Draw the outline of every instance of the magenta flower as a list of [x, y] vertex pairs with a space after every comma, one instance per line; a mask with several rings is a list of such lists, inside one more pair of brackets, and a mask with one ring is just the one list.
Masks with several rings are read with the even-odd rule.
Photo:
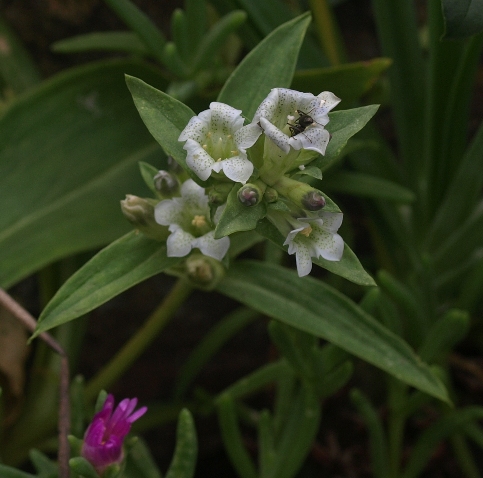
[[130, 430], [131, 424], [142, 416], [147, 411], [147, 407], [142, 407], [133, 413], [137, 403], [137, 398], [129, 399], [125, 399], [120, 402], [113, 412], [114, 400], [113, 395], [109, 394], [106, 399], [102, 408], [93, 418], [85, 433], [81, 453], [82, 456], [93, 465], [97, 472], [101, 475], [108, 466], [115, 463], [121, 463], [124, 457], [123, 448], [123, 440]]

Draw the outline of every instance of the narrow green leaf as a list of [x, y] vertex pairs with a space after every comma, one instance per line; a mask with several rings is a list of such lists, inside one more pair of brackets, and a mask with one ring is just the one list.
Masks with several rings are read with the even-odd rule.
[[483, 31], [483, 4], [481, 0], [442, 0], [443, 11], [446, 25], [445, 32], [445, 37], [450, 38], [460, 38], [473, 35]]
[[245, 308], [240, 308], [225, 317], [203, 338], [192, 352], [178, 374], [173, 395], [177, 399], [181, 398], [196, 375], [203, 367], [216, 353], [223, 345], [241, 330], [252, 322], [259, 316], [258, 312]]
[[[141, 117], [151, 134], [162, 147], [166, 153], [174, 158], [185, 170], [190, 171], [186, 164], [186, 152], [183, 148], [183, 144], [177, 140], [181, 132], [185, 127], [189, 121], [195, 114], [191, 109], [179, 101], [149, 85], [143, 81], [137, 78], [126, 76], [126, 82], [134, 100], [136, 106]], [[193, 179], [200, 181], [193, 172]]]
[[118, 32], [96, 32], [76, 36], [55, 42], [50, 48], [57, 53], [72, 53], [90, 51], [118, 51], [147, 56], [149, 52], [144, 44], [135, 33], [120, 31]]
[[192, 70], [194, 72], [208, 68], [212, 64], [216, 54], [224, 45], [229, 35], [235, 32], [238, 28], [246, 19], [246, 12], [239, 10], [231, 12], [218, 21], [203, 38], [197, 49], [195, 58], [193, 59]]
[[483, 407], [475, 406], [453, 411], [441, 418], [435, 423], [424, 431], [417, 441], [413, 448], [408, 462], [404, 471], [401, 475], [402, 478], [415, 478], [420, 477], [437, 444], [457, 432], [462, 431], [464, 426], [474, 421], [483, 419]]
[[198, 446], [195, 426], [193, 418], [191, 414], [187, 409], [183, 409], [180, 413], [178, 421], [176, 439], [176, 447], [172, 461], [164, 478], [192, 478], [195, 472], [196, 462], [198, 450]]
[[9, 467], [5, 465], [0, 464], [0, 476], [3, 478], [37, 478], [36, 475], [31, 475], [33, 474], [23, 472], [17, 469]]
[[156, 465], [155, 461], [144, 441], [139, 438], [137, 438], [134, 444], [128, 450], [126, 461], [126, 467], [124, 473], [124, 478], [162, 478], [162, 476]]
[[40, 315], [35, 335], [83, 315], [136, 284], [178, 263], [182, 258], [167, 258], [166, 253], [166, 245], [147, 238], [133, 230], [102, 250], [66, 281]]
[[380, 106], [376, 105], [370, 105], [362, 107], [348, 110], [337, 111], [329, 113], [330, 120], [326, 128], [332, 136], [327, 148], [325, 155], [321, 156], [312, 163], [313, 166], [317, 166], [323, 171], [329, 167], [329, 166], [339, 155], [349, 139], [364, 127], [367, 123], [375, 114]]
[[30, 460], [31, 460], [37, 472], [43, 478], [49, 477], [53, 478], [58, 476], [58, 466], [43, 453], [35, 449], [31, 449], [29, 453]]
[[272, 88], [279, 87], [290, 87], [300, 47], [306, 30], [310, 22], [310, 14], [304, 14], [278, 27], [248, 54], [228, 79], [218, 97], [218, 101], [225, 103], [242, 110], [245, 117], [252, 118], [258, 106], [269, 93]]
[[83, 478], [99, 478], [99, 476], [94, 468], [91, 463], [84, 458], [80, 456], [69, 459], [69, 463], [71, 470], [79, 475]]
[[415, 201], [415, 194], [410, 190], [391, 181], [362, 173], [343, 171], [338, 171], [333, 174], [328, 174], [323, 183], [326, 188], [330, 191], [335, 191], [339, 193], [344, 193], [356, 196], [365, 197], [376, 199], [393, 201], [393, 202], [405, 204]]
[[259, 474], [260, 478], [263, 478], [271, 476], [271, 471], [273, 470], [276, 457], [274, 438], [273, 422], [269, 410], [262, 410], [259, 417], [258, 426], [258, 440], [259, 456], [258, 460], [259, 464]]
[[139, 161], [139, 167], [141, 175], [148, 188], [156, 195], [157, 191], [154, 185], [154, 176], [158, 173], [159, 169], [143, 161]]
[[[312, 259], [312, 262], [329, 271], [357, 284], [365, 286], [372, 286], [376, 285], [372, 277], [365, 271], [357, 257], [347, 244], [345, 243], [343, 255], [340, 261], [328, 261], [322, 258], [316, 259]], [[275, 227], [267, 220], [261, 220], [257, 225], [256, 231], [263, 236], [287, 252], [289, 246], [283, 246], [285, 239]]]
[[7, 87], [11, 89], [14, 93], [20, 93], [40, 83], [41, 77], [38, 69], [26, 50], [10, 27], [0, 17], [0, 38], [2, 42], [2, 50], [0, 56], [0, 74], [4, 81]]
[[215, 230], [215, 238], [218, 239], [236, 232], [252, 230], [256, 228], [258, 221], [266, 215], [266, 204], [262, 201], [257, 205], [249, 207], [245, 206], [239, 201], [237, 196], [240, 185], [235, 185], [230, 192], [228, 196], [226, 205], [220, 218]]
[[251, 261], [242, 261], [233, 265], [217, 289], [226, 295], [287, 324], [329, 341], [350, 353], [378, 367], [400, 380], [444, 401], [450, 402], [445, 387], [405, 342], [364, 312], [352, 301], [324, 283], [309, 277], [299, 278], [296, 273], [276, 265]]
[[2, 192], [0, 222], [0, 284], [6, 288], [52, 261], [77, 252], [101, 246], [117, 238], [129, 230], [129, 225], [120, 212], [119, 201], [128, 193], [144, 196], [148, 191], [139, 174], [137, 164], [141, 159], [155, 164], [160, 161], [160, 150], [137, 117], [124, 82], [124, 72], [139, 74], [158, 84], [164, 84], [157, 71], [145, 64], [133, 61], [116, 61], [91, 64], [62, 73], [44, 82], [37, 88], [11, 102], [0, 117], [0, 188]]
[[136, 5], [129, 0], [104, 0], [109, 6], [125, 23], [130, 29], [136, 33], [150, 51], [153, 56], [162, 62], [163, 58], [162, 52], [166, 41], [162, 33], [145, 13], [139, 9]]
[[225, 393], [220, 398], [217, 403], [218, 409], [218, 415], [223, 442], [228, 455], [234, 467], [241, 478], [257, 478], [258, 475], [254, 465], [248, 453], [244, 447], [241, 432], [238, 424], [236, 410], [234, 402], [230, 395]]
[[372, 87], [380, 76], [392, 63], [391, 59], [387, 58], [376, 58], [368, 61], [349, 63], [331, 67], [296, 71], [292, 83], [291, 88], [299, 91], [312, 93], [317, 96], [322, 90], [331, 91], [342, 99], [343, 104], [349, 104], [358, 99]]

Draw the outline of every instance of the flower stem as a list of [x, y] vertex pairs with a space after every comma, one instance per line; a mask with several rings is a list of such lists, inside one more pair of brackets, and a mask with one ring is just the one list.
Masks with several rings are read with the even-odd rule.
[[142, 327], [121, 349], [110, 361], [106, 366], [97, 373], [86, 386], [85, 395], [87, 401], [94, 400], [97, 395], [101, 390], [106, 389], [120, 377], [133, 363], [151, 343], [168, 322], [179, 307], [189, 295], [193, 289], [188, 283], [180, 279], [171, 290], [159, 306], [148, 318]]

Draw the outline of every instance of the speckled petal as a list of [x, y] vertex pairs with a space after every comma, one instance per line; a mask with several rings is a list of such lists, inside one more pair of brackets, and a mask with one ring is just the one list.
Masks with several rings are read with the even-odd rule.
[[319, 211], [316, 215], [323, 220], [323, 228], [334, 234], [337, 232], [341, 225], [343, 220], [343, 213], [338, 213]]
[[220, 239], [214, 239], [214, 231], [210, 231], [210, 232], [201, 237], [195, 239], [192, 243], [193, 247], [198, 247], [203, 254], [211, 257], [220, 261], [221, 261], [227, 252], [229, 248], [230, 244], [230, 240], [227, 236]]
[[185, 141], [191, 139], [199, 143], [201, 143], [206, 136], [209, 130], [211, 114], [209, 110], [204, 111], [197, 116], [192, 117], [184, 129], [179, 136], [178, 141]]
[[170, 235], [167, 240], [167, 257], [183, 257], [189, 254], [193, 246], [195, 239], [191, 234], [184, 231], [178, 226], [174, 225], [176, 227], [169, 227], [173, 231]]
[[253, 146], [263, 131], [259, 125], [255, 123], [251, 123], [241, 128], [235, 132], [233, 136], [235, 144], [237, 145], [238, 149], [244, 152], [249, 147]]
[[178, 198], [164, 200], [158, 203], [155, 208], [155, 221], [161, 225], [168, 226], [173, 223], [177, 222], [181, 215], [184, 206], [182, 201]]
[[303, 132], [289, 139], [289, 144], [296, 150], [303, 149], [308, 150], [312, 150], [324, 155], [330, 138], [330, 135], [328, 131], [322, 127], [318, 126], [314, 126], [309, 128], [308, 128]]
[[334, 107], [340, 103], [341, 99], [339, 98], [331, 92], [327, 91], [325, 91], [316, 96], [322, 100], [320, 107], [325, 109], [326, 111], [327, 112], [334, 108]]
[[310, 236], [312, 243], [315, 247], [317, 252], [317, 257], [321, 256], [323, 258], [330, 261], [339, 261], [342, 256], [344, 248], [344, 242], [341, 236], [337, 234], [333, 234], [323, 229], [316, 227], [314, 227]]
[[221, 161], [221, 166], [226, 177], [230, 179], [235, 182], [239, 182], [245, 184], [250, 177], [253, 173], [254, 166], [247, 158], [240, 156], [236, 156], [225, 160]]
[[188, 139], [183, 147], [187, 152], [186, 164], [199, 178], [203, 180], [207, 180], [211, 174], [212, 167], [214, 163], [214, 159], [201, 147], [199, 143], [191, 139]]
[[281, 149], [286, 153], [288, 153], [290, 149], [289, 139], [290, 138], [266, 119], [262, 117], [260, 119], [260, 123], [264, 131], [265, 135], [269, 138]]
[[212, 110], [211, 123], [212, 130], [218, 132], [222, 133], [226, 136], [232, 133], [242, 127], [244, 120], [241, 114], [242, 111], [234, 108], [226, 104], [218, 102], [209, 103], [211, 112]]

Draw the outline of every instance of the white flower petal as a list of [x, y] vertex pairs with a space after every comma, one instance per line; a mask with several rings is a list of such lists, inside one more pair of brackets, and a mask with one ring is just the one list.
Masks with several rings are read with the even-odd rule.
[[241, 128], [234, 133], [233, 137], [238, 149], [244, 152], [249, 147], [253, 146], [263, 131], [259, 125], [255, 123], [251, 123]]
[[221, 164], [223, 171], [227, 178], [228, 178], [235, 182], [239, 182], [245, 184], [250, 177], [253, 173], [254, 166], [247, 158], [240, 156], [236, 156], [222, 161]]
[[319, 211], [316, 215], [323, 220], [323, 228], [334, 234], [337, 232], [341, 225], [343, 220], [343, 213], [339, 213]]
[[212, 130], [217, 132], [222, 133], [226, 136], [232, 133], [242, 127], [244, 120], [241, 114], [241, 110], [238, 110], [226, 104], [218, 102], [209, 103], [211, 112], [212, 110], [211, 123]]
[[316, 96], [321, 100], [322, 100], [320, 107], [326, 109], [327, 112], [334, 108], [336, 105], [340, 103], [341, 99], [339, 98], [331, 92], [327, 91], [325, 91]]
[[181, 214], [183, 207], [183, 203], [177, 198], [163, 200], [158, 203], [155, 208], [155, 221], [161, 225], [168, 226], [173, 223], [177, 221]]
[[217, 260], [221, 261], [227, 252], [229, 248], [230, 244], [230, 240], [227, 236], [220, 239], [214, 239], [214, 231], [210, 231], [210, 232], [201, 237], [197, 238], [193, 241], [193, 247], [199, 248], [201, 252], [205, 255], [212, 257]]
[[311, 273], [312, 267], [312, 262], [309, 250], [305, 246], [304, 244], [300, 244], [297, 249], [296, 254], [296, 259], [297, 271], [300, 278], [307, 275]]
[[167, 257], [183, 257], [189, 254], [193, 246], [193, 242], [196, 239], [189, 233], [184, 231], [179, 227], [170, 234], [167, 240]]
[[320, 256], [325, 259], [331, 261], [340, 261], [343, 254], [344, 246], [344, 242], [341, 236], [337, 234], [332, 234], [325, 230], [314, 227], [310, 236], [311, 240], [317, 251], [317, 257]]
[[197, 184], [191, 179], [188, 179], [182, 184], [181, 189], [181, 195], [184, 203], [183, 207], [192, 208], [201, 208], [208, 207], [208, 198], [205, 193], [205, 189]]
[[188, 139], [183, 147], [187, 152], [186, 163], [191, 170], [195, 172], [198, 177], [203, 180], [207, 180], [211, 174], [212, 167], [214, 163], [214, 159], [201, 147], [199, 143], [191, 139]]
[[288, 153], [290, 149], [289, 136], [288, 136], [266, 119], [262, 116], [260, 119], [260, 124], [264, 131], [265, 135], [269, 138], [281, 149], [286, 153]]
[[289, 144], [296, 150], [303, 149], [308, 150], [312, 150], [324, 155], [330, 138], [330, 133], [322, 127], [318, 126], [314, 126], [306, 129], [304, 132], [300, 133], [289, 139]]
[[191, 139], [199, 143], [200, 143], [209, 131], [210, 122], [206, 120], [207, 115], [202, 113], [208, 113], [211, 118], [211, 112], [207, 110], [201, 113], [197, 116], [191, 118], [187, 125], [181, 133], [177, 141], [185, 141]]

